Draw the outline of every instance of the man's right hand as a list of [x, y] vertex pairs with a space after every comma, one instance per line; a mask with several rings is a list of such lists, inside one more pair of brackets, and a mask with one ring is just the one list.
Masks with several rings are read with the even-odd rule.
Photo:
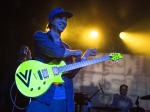
[[72, 50], [66, 49], [65, 51], [64, 58], [71, 56], [75, 57], [79, 56], [83, 55], [82, 54], [81, 50]]
[[76, 57], [77, 56], [81, 56], [82, 55], [82, 51], [80, 50], [74, 50], [73, 52], [73, 56]]

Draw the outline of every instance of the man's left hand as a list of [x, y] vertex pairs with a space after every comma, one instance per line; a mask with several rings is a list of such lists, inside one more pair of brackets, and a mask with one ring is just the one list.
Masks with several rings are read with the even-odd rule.
[[88, 48], [82, 57], [82, 60], [86, 60], [89, 56], [96, 56], [97, 52], [97, 49], [93, 48], [94, 49], [89, 48], [89, 50]]

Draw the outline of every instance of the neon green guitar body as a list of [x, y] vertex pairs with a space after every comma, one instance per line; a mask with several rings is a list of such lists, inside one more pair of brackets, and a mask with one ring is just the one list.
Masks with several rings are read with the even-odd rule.
[[90, 65], [97, 63], [102, 62], [109, 60], [115, 61], [123, 58], [120, 53], [110, 53], [110, 55], [109, 56], [105, 56], [98, 58], [96, 58], [89, 60], [84, 61], [71, 64], [66, 65], [64, 61], [59, 62], [55, 60], [54, 60], [48, 64], [45, 64], [41, 62], [34, 60], [32, 60], [26, 61], [19, 65], [19, 66], [16, 71], [15, 78], [16, 83], [17, 87], [22, 94], [28, 97], [37, 97], [41, 95], [46, 92], [51, 85], [51, 84], [55, 82], [58, 83], [62, 83], [64, 82], [61, 77], [63, 72], [64, 73], [65, 73], [71, 70], [72, 70]]
[[59, 63], [55, 60], [54, 60], [48, 64], [45, 64], [41, 62], [34, 60], [28, 60], [30, 61], [26, 61], [19, 65], [19, 66], [16, 71], [15, 78], [16, 83], [17, 87], [22, 94], [28, 97], [37, 97], [45, 92], [46, 92], [53, 82], [63, 83], [64, 82], [61, 77], [62, 73], [57, 74], [59, 75], [54, 75], [52, 68], [52, 67], [57, 66], [61, 66], [66, 65], [64, 61], [62, 61]]

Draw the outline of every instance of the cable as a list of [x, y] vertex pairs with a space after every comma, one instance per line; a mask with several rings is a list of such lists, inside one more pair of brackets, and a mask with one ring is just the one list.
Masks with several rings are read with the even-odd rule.
[[[21, 108], [16, 105], [15, 103], [16, 103], [16, 99], [17, 99], [17, 94], [15, 95], [15, 99], [13, 100], [13, 98], [12, 98], [12, 89], [15, 83], [15, 82], [13, 83], [10, 89], [10, 97], [13, 104], [13, 109], [12, 109], [12, 112], [14, 112], [14, 106], [20, 110], [23, 110], [26, 109], [28, 107], [28, 105], [25, 107], [24, 108]], [[30, 97], [29, 104], [30, 104], [31, 101], [31, 98]], [[16, 93], [17, 93], [17, 92]]]

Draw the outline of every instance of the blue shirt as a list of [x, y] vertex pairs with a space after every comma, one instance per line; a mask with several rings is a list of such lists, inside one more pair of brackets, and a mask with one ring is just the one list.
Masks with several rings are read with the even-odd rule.
[[121, 111], [119, 112], [129, 112], [129, 109], [133, 107], [133, 103], [131, 99], [128, 97], [125, 98], [118, 94], [115, 94], [113, 98], [113, 101], [111, 105], [113, 107], [121, 109]]

